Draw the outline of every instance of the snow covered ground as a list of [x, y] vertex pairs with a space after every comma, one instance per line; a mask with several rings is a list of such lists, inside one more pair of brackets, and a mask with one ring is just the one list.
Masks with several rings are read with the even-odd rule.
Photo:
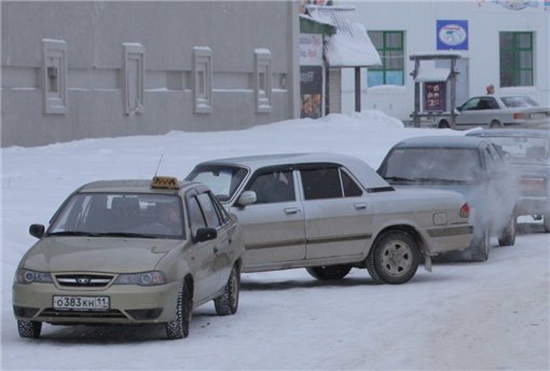
[[464, 135], [451, 130], [404, 128], [401, 123], [376, 111], [366, 111], [358, 115], [333, 115], [317, 120], [291, 120], [240, 131], [200, 133], [172, 132], [163, 136], [141, 136], [107, 139], [91, 139], [35, 148], [2, 148], [2, 271], [1, 275], [2, 303], [2, 370], [49, 370], [417, 370], [550, 370], [549, 274], [550, 235], [542, 233], [541, 224], [526, 218], [521, 219], [519, 236], [514, 247], [493, 248], [488, 262], [483, 263], [441, 262], [434, 264], [432, 274], [421, 268], [411, 281], [403, 285], [375, 285], [365, 270], [354, 269], [342, 282], [321, 283], [311, 278], [304, 269], [243, 275], [240, 308], [235, 316], [217, 317], [212, 302], [194, 312], [189, 338], [179, 341], [165, 341], [163, 327], [57, 327], [45, 325], [40, 340], [19, 339], [11, 307], [11, 282], [18, 261], [35, 240], [27, 233], [30, 223], [47, 223], [52, 214], [69, 193], [84, 183], [100, 179], [152, 177], [162, 156], [158, 174], [184, 177], [198, 161], [237, 155], [285, 152], [327, 151], [357, 156], [376, 168], [391, 145], [403, 138], [422, 135]]

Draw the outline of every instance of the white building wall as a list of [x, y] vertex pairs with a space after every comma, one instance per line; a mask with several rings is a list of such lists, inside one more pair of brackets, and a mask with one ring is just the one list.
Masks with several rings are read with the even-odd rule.
[[[545, 9], [543, 1], [539, 1], [537, 7], [530, 7], [520, 10], [509, 10], [497, 2], [473, 0], [457, 1], [412, 1], [385, 1], [365, 0], [361, 1], [339, 1], [338, 5], [350, 5], [356, 8], [357, 16], [368, 31], [405, 31], [405, 86], [380, 86], [367, 89], [366, 70], [362, 70], [362, 109], [378, 109], [403, 121], [411, 120], [410, 116], [414, 107], [414, 83], [410, 74], [414, 67], [413, 62], [408, 59], [410, 54], [436, 51], [436, 20], [467, 20], [469, 29], [469, 49], [460, 51], [468, 70], [457, 79], [466, 79], [463, 84], [466, 88], [462, 95], [484, 94], [486, 85], [494, 84], [497, 93], [515, 93], [528, 94], [542, 104], [550, 105], [550, 9]], [[499, 35], [501, 31], [519, 32], [523, 31], [534, 32], [535, 82], [533, 87], [499, 88]], [[343, 113], [353, 112], [355, 108], [354, 101], [354, 74], [352, 69], [344, 69], [343, 73], [342, 106]], [[458, 93], [457, 104], [465, 97]]]

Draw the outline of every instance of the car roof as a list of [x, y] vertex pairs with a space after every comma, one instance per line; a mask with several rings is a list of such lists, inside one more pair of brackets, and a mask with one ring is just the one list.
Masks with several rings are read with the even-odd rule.
[[506, 129], [476, 129], [465, 134], [468, 136], [491, 137], [546, 137], [550, 138], [550, 130], [536, 129], [520, 129], [522, 128], [515, 129], [510, 128]]
[[468, 136], [461, 136], [444, 135], [440, 136], [422, 136], [405, 139], [397, 143], [394, 147], [401, 148], [422, 148], [426, 147], [435, 148], [467, 148], [476, 149], [483, 143], [488, 141], [478, 137]]
[[253, 172], [260, 168], [275, 166], [296, 166], [300, 164], [331, 163], [339, 164], [350, 170], [352, 173], [363, 185], [367, 189], [371, 188], [388, 187], [389, 185], [384, 179], [380, 177], [372, 167], [360, 159], [352, 156], [340, 154], [318, 152], [320, 153], [285, 153], [261, 155], [236, 157], [216, 159], [200, 163], [196, 166], [221, 165], [229, 165], [249, 168]]
[[175, 188], [163, 187], [152, 187], [151, 184], [152, 184], [151, 180], [143, 179], [120, 179], [118, 180], [101, 180], [88, 183], [80, 187], [77, 192], [111, 192], [134, 193], [151, 193], [176, 194], [183, 190], [190, 188], [198, 184], [197, 182], [183, 181], [179, 181], [179, 187]]

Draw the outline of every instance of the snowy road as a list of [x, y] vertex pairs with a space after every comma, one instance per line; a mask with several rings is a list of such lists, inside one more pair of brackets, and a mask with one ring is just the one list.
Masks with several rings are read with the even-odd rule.
[[279, 370], [424, 369], [454, 370], [477, 369], [544, 370], [549, 369], [549, 309], [548, 288], [549, 236], [543, 232], [518, 235], [516, 247], [493, 248], [489, 262], [481, 263], [437, 263], [431, 274], [421, 269], [412, 281], [400, 286], [374, 285], [365, 270], [354, 269], [345, 280], [335, 283], [320, 283], [301, 270], [244, 275], [239, 312], [234, 316], [217, 318], [212, 304], [205, 305], [196, 312], [192, 321], [190, 338], [179, 341], [165, 341], [163, 327], [121, 328], [56, 327], [45, 325], [41, 340], [33, 341], [19, 338], [12, 318], [4, 312], [2, 338], [2, 369], [72, 369], [100, 370], [175, 369]]
[[[11, 308], [11, 284], [15, 268], [22, 255], [35, 240], [27, 232], [30, 223], [46, 223], [57, 207], [74, 188], [86, 182], [103, 178], [150, 177], [163, 153], [162, 174], [184, 176], [197, 162], [212, 158], [243, 154], [328, 150], [358, 156], [376, 167], [390, 146], [402, 138], [420, 135], [464, 135], [449, 130], [409, 129], [384, 122], [384, 116], [366, 121], [337, 116], [327, 120], [286, 122], [258, 127], [240, 132], [198, 133], [170, 133], [165, 136], [89, 140], [30, 149], [12, 148], [2, 150], [2, 370], [388, 370], [546, 370], [550, 369], [549, 312], [550, 234], [541, 233], [541, 224], [533, 224], [536, 230], [518, 235], [515, 247], [493, 248], [489, 260], [483, 263], [453, 262], [435, 263], [431, 274], [421, 268], [410, 282], [403, 285], [375, 285], [365, 270], [354, 269], [341, 283], [321, 283], [310, 277], [304, 269], [243, 275], [240, 308], [235, 316], [217, 317], [212, 302], [200, 308], [194, 313], [189, 339], [166, 341], [163, 327], [115, 328], [99, 327], [57, 327], [46, 325], [39, 340], [20, 339]], [[519, 223], [522, 230], [531, 224]]]

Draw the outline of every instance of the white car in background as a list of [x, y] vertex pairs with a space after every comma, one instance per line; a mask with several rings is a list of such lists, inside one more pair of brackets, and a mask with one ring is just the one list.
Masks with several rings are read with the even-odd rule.
[[455, 125], [452, 127], [450, 118], [448, 114], [434, 119], [438, 128], [450, 128], [462, 130], [476, 127], [493, 128], [511, 127], [534, 128], [550, 128], [550, 106], [542, 106], [528, 96], [512, 95], [487, 95], [483, 96], [477, 96], [470, 98], [456, 109]]
[[323, 153], [283, 154], [220, 159], [199, 163], [185, 180], [203, 182], [213, 191], [229, 211], [236, 216], [242, 228], [245, 247], [243, 272], [254, 272], [306, 267], [311, 276], [321, 280], [343, 279], [353, 267], [366, 268], [376, 282], [399, 284], [407, 282], [414, 276], [422, 256], [429, 270], [432, 256], [451, 251], [466, 249], [472, 237], [472, 227], [469, 223], [469, 206], [461, 194], [449, 191], [413, 189], [397, 190], [383, 179], [366, 163], [354, 157]]

